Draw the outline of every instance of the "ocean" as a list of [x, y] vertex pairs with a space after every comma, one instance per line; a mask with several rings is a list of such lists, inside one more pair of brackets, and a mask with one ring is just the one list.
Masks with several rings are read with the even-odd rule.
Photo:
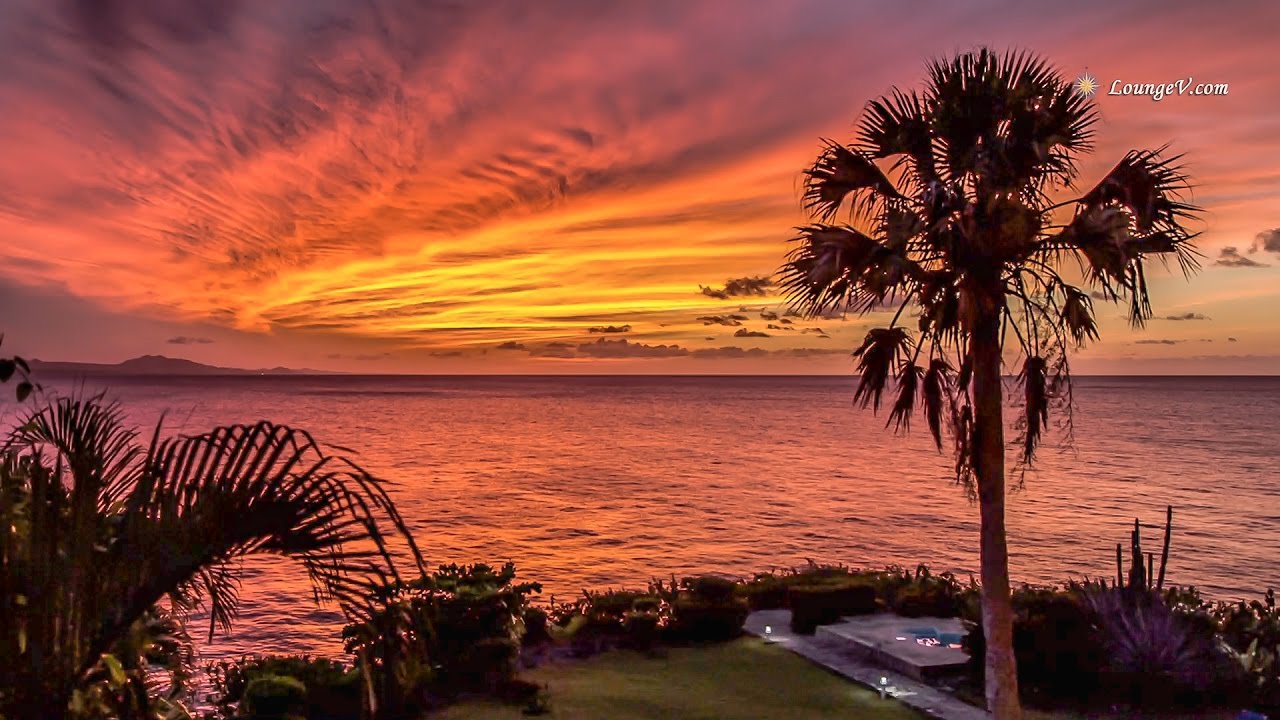
[[[937, 452], [920, 420], [906, 436], [885, 428], [885, 418], [853, 406], [853, 377], [710, 377], [702, 376], [454, 377], [249, 376], [231, 377], [100, 378], [81, 384], [46, 382], [57, 393], [105, 391], [123, 404], [130, 421], [149, 431], [162, 417], [171, 432], [200, 432], [218, 424], [269, 419], [309, 430], [322, 442], [352, 449], [359, 464], [395, 484], [390, 491], [430, 564], [515, 561], [521, 579], [542, 582], [545, 597], [571, 598], [584, 589], [642, 585], [651, 578], [702, 572], [739, 575], [816, 560], [872, 567], [923, 563], [964, 576], [977, 572], [978, 511], [953, 480], [951, 455]], [[1074, 441], [1067, 447], [1053, 434], [1009, 502], [1011, 565], [1016, 581], [1041, 583], [1114, 573], [1115, 544], [1126, 541], [1135, 518], [1142, 520], [1148, 548], [1158, 550], [1167, 503], [1175, 507], [1169, 582], [1196, 585], [1213, 598], [1256, 597], [1280, 577], [1280, 447], [1273, 424], [1280, 415], [1280, 378], [1192, 378], [1092, 377], [1076, 379]], [[340, 654], [341, 617], [331, 608], [315, 608], [304, 574], [286, 562], [271, 560], [246, 563], [241, 617], [232, 634], [201, 645], [205, 659], [258, 651]]]

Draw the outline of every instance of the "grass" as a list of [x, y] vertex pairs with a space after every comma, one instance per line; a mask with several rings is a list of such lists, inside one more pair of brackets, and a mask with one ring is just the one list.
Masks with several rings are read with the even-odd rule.
[[[742, 720], [858, 718], [865, 720], [919, 720], [923, 717], [898, 701], [880, 699], [878, 694], [824, 671], [788, 651], [753, 638], [700, 648], [674, 648], [652, 657], [631, 652], [617, 651], [579, 662], [549, 664], [523, 674], [522, 678], [549, 686], [550, 712], [542, 717], [552, 720], [633, 720], [677, 717], [686, 720]], [[521, 708], [481, 702], [459, 704], [430, 717], [434, 720], [524, 720]]]

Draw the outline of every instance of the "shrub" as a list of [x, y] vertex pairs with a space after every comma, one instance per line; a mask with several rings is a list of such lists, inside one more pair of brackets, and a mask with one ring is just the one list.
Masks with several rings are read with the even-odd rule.
[[659, 638], [660, 614], [655, 610], [635, 610], [628, 613], [623, 619], [623, 644], [630, 648], [638, 650], [650, 650]]
[[875, 588], [857, 580], [810, 585], [791, 586], [788, 591], [788, 604], [792, 611], [791, 628], [797, 633], [812, 634], [817, 626], [837, 622], [842, 616], [870, 614], [878, 610]]
[[1084, 598], [1097, 619], [1106, 652], [1101, 679], [1108, 697], [1140, 707], [1150, 707], [1163, 703], [1191, 706], [1224, 701], [1235, 678], [1232, 669], [1213, 635], [1202, 631], [1168, 605], [1161, 594], [1140, 589], [1099, 587], [1086, 590]]
[[734, 599], [737, 585], [734, 581], [716, 575], [704, 575], [695, 577], [685, 578], [680, 585], [692, 598], [711, 603], [729, 603]]
[[1234, 655], [1245, 677], [1245, 689], [1248, 694], [1247, 701], [1253, 708], [1275, 716], [1280, 713], [1280, 614], [1274, 590], [1268, 590], [1261, 601], [1230, 603], [1220, 603], [1211, 610], [1211, 616], [1224, 641]]
[[467, 692], [490, 692], [514, 676], [529, 595], [541, 591], [537, 583], [515, 583], [515, 565], [508, 563], [497, 569], [485, 564], [440, 566], [436, 572], [411, 583], [398, 583], [387, 590], [383, 609], [366, 623], [349, 625], [343, 631], [348, 651], [366, 658], [383, 694], [390, 696], [398, 708], [426, 708], [439, 698], [450, 698]]
[[307, 688], [301, 681], [293, 677], [273, 675], [264, 675], [251, 680], [246, 687], [240, 709], [241, 715], [249, 720], [290, 720], [297, 717], [306, 710]]
[[523, 617], [524, 632], [521, 639], [523, 644], [528, 646], [541, 644], [550, 640], [549, 625], [549, 615], [547, 611], [537, 607], [528, 607], [524, 610]]
[[256, 679], [267, 677], [282, 677], [294, 679], [302, 683], [306, 690], [306, 700], [303, 714], [310, 720], [356, 720], [360, 717], [361, 702], [359, 673], [354, 669], [339, 662], [304, 655], [294, 656], [245, 657], [235, 661], [224, 661], [208, 666], [208, 676], [213, 692], [205, 699], [214, 706], [216, 714], [224, 719], [234, 717], [237, 707], [246, 696], [249, 685]]
[[745, 598], [751, 610], [756, 611], [761, 610], [778, 609], [786, 607], [788, 584], [785, 580], [770, 573], [759, 575], [739, 587], [738, 593]]
[[740, 599], [731, 597], [723, 601], [715, 602], [690, 596], [677, 598], [672, 608], [672, 621], [669, 631], [673, 639], [690, 642], [715, 642], [729, 640], [737, 637], [741, 634], [749, 609], [746, 602]]
[[[1023, 586], [1012, 593], [1015, 615], [1013, 643], [1017, 662], [1020, 688], [1026, 700], [1040, 704], [1056, 704], [1063, 701], [1084, 701], [1096, 695], [1098, 678], [1104, 653], [1102, 642], [1095, 627], [1093, 616], [1077, 590], [1062, 588], [1043, 588]], [[969, 632], [965, 640], [965, 649], [970, 653], [971, 675], [980, 684], [984, 673], [985, 641], [980, 615], [975, 611], [970, 617]]]
[[933, 575], [926, 565], [919, 565], [913, 574], [892, 567], [880, 575], [878, 587], [880, 596], [894, 612], [907, 617], [957, 617], [977, 594], [976, 585], [972, 583], [967, 589], [949, 572]]

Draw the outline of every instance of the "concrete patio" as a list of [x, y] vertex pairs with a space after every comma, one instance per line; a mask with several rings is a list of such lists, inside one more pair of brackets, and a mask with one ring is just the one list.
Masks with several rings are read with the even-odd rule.
[[957, 621], [932, 618], [903, 618], [889, 613], [847, 619], [834, 625], [821, 626], [813, 636], [795, 635], [790, 628], [790, 610], [765, 610], [751, 613], [744, 626], [748, 632], [780, 645], [850, 680], [885, 693], [929, 716], [946, 720], [989, 720], [991, 715], [926, 682], [953, 673], [968, 657], [959, 649], [918, 643], [906, 630], [931, 628], [944, 632], [963, 633]]

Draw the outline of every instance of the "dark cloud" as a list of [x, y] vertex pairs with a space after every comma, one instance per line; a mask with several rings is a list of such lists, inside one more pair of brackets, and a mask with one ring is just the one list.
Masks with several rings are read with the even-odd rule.
[[610, 334], [627, 333], [631, 331], [632, 325], [627, 325], [615, 326], [611, 325], [605, 326], [594, 326], [589, 328], [587, 332], [594, 334]]
[[1165, 316], [1163, 320], [1176, 321], [1205, 320], [1209, 320], [1210, 318], [1202, 314], [1194, 312], [1189, 312], [1185, 313]]
[[530, 355], [536, 357], [565, 358], [565, 359], [578, 357], [572, 345], [564, 343], [548, 343], [550, 344], [528, 350]]
[[701, 316], [696, 319], [706, 325], [710, 325], [715, 324], [733, 327], [740, 326], [745, 317], [737, 315], [715, 315], [711, 316]]
[[690, 354], [688, 350], [677, 345], [650, 345], [630, 342], [626, 339], [612, 340], [601, 338], [595, 342], [581, 344], [577, 347], [577, 351], [580, 355], [597, 358], [662, 358], [686, 356]]
[[1090, 297], [1095, 300], [1106, 301], [1109, 299], [1107, 297], [1103, 292], [1096, 290], [1092, 290], [1088, 293]]
[[527, 347], [522, 343], [514, 341], [506, 341], [496, 346], [496, 350], [527, 350]]
[[1146, 339], [1135, 341], [1135, 344], [1144, 345], [1175, 345], [1184, 342], [1184, 340], [1160, 339]]
[[1253, 244], [1249, 252], [1256, 252], [1260, 250], [1269, 252], [1280, 253], [1280, 228], [1274, 228], [1258, 233]]
[[804, 334], [814, 334], [825, 335], [826, 333], [822, 328], [818, 327], [810, 327], [808, 328], [804, 328], [800, 331]]
[[764, 309], [762, 309], [759, 314], [761, 319], [772, 321], [779, 319], [778, 313]]
[[796, 348], [780, 351], [779, 354], [788, 355], [796, 357], [806, 357], [840, 354], [845, 354], [849, 351], [844, 349], [822, 348]]
[[728, 346], [719, 348], [701, 349], [693, 352], [692, 356], [697, 359], [732, 359], [761, 358], [770, 355], [769, 351], [758, 348], [745, 349], [737, 346]]
[[773, 285], [772, 280], [767, 276], [756, 276], [750, 277], [734, 278], [727, 280], [722, 288], [698, 286], [703, 295], [718, 299], [728, 299], [732, 297], [759, 296], [766, 296]]
[[211, 344], [215, 342], [214, 340], [206, 337], [182, 336], [173, 336], [164, 341], [169, 344], [181, 345], [202, 344]]
[[1229, 246], [1222, 248], [1220, 255], [1215, 264], [1223, 267], [1253, 268], [1266, 267], [1266, 264], [1258, 262], [1239, 253], [1238, 248]]
[[793, 325], [794, 321], [785, 317], [778, 321], [782, 324], [787, 325]]
[[742, 328], [734, 333], [734, 337], [745, 338], [759, 338], [770, 337], [770, 334], [760, 331], [754, 331], [746, 328]]
[[1238, 342], [1237, 338], [1233, 337], [1228, 337], [1227, 340], [1228, 342], [1233, 343]]
[[766, 329], [770, 330], [789, 331], [793, 331], [796, 329], [791, 326], [786, 326], [772, 323], [766, 324]]

